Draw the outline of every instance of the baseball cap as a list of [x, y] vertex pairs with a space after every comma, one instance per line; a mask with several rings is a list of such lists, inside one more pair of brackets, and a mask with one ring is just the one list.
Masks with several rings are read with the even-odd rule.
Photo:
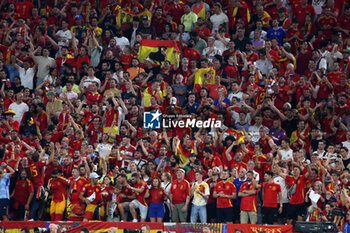
[[93, 172], [92, 172], [89, 177], [90, 179], [93, 178], [99, 178], [99, 175], [97, 173]]
[[176, 105], [177, 101], [176, 97], [171, 97], [170, 101], [170, 105]]
[[146, 15], [145, 14], [142, 18], [142, 20], [150, 20], [150, 18]]
[[49, 95], [56, 96], [56, 93], [52, 91], [50, 91], [46, 94]]
[[75, 18], [77, 20], [81, 20], [82, 18], [82, 16], [80, 15], [76, 15]]

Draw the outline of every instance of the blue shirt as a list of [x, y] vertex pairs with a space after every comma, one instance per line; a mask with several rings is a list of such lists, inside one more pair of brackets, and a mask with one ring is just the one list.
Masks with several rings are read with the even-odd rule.
[[[219, 104], [219, 99], [218, 99], [214, 101], [214, 106], [215, 106], [219, 108], [223, 107]], [[224, 98], [223, 100], [223, 104], [224, 103], [228, 105], [230, 105], [230, 100], [228, 98]]]
[[278, 40], [278, 44], [281, 45], [283, 44], [283, 39], [284, 39], [286, 35], [286, 31], [282, 28], [280, 27], [276, 30], [272, 28], [269, 29], [267, 33], [267, 38], [271, 40], [272, 39], [276, 37]]
[[199, 103], [195, 102], [191, 107], [190, 104], [185, 105], [189, 107], [189, 113], [192, 114], [196, 114], [197, 112], [197, 110], [200, 105]]
[[238, 178], [236, 178], [233, 182], [234, 186], [235, 185], [237, 192], [237, 197], [234, 203], [236, 207], [237, 206], [239, 207], [241, 203], [241, 198], [239, 197], [238, 196], [239, 191], [241, 186], [245, 181], [246, 183], [246, 180], [242, 181]]
[[1, 178], [0, 179], [0, 199], [10, 199], [9, 189], [10, 183], [10, 177], [9, 173], [7, 173]]

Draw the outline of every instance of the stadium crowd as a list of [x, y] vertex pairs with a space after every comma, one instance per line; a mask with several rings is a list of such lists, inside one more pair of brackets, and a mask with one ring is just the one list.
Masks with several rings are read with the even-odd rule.
[[[342, 0], [225, 0], [221, 1], [209, 0], [129, 0], [1, 0], [0, 5], [0, 76], [1, 80], [0, 99], [0, 213], [3, 220], [65, 220], [150, 221], [242, 223], [291, 223], [295, 220], [320, 221], [332, 221], [349, 229], [350, 189], [350, 101], [349, 63], [350, 47], [350, 7]], [[174, 120], [183, 120], [187, 117], [199, 120], [213, 119], [222, 122], [220, 127], [145, 129], [143, 112], [157, 112], [167, 115], [175, 115]], [[159, 55], [166, 59], [159, 63], [150, 58], [139, 60], [139, 49], [145, 39], [173, 41], [182, 56], [171, 63], [173, 54], [161, 49]], [[122, 11], [131, 24], [121, 27], [117, 20]]]

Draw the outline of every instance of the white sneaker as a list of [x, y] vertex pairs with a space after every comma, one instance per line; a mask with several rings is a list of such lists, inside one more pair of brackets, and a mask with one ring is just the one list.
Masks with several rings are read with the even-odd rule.
[[138, 220], [137, 219], [133, 219], [132, 223], [133, 222], [138, 222]]

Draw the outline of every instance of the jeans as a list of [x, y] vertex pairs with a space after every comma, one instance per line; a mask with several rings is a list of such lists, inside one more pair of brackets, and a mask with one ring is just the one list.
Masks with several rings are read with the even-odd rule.
[[31, 201], [30, 214], [29, 219], [39, 220], [39, 210], [41, 206], [42, 202], [42, 200], [37, 198], [38, 194], [39, 191], [40, 193], [40, 187], [35, 187], [34, 185], [34, 196], [32, 202]]
[[191, 223], [197, 223], [198, 216], [199, 216], [201, 223], [207, 223], [207, 215], [206, 206], [198, 206], [192, 205], [191, 214], [190, 219], [191, 217]]

